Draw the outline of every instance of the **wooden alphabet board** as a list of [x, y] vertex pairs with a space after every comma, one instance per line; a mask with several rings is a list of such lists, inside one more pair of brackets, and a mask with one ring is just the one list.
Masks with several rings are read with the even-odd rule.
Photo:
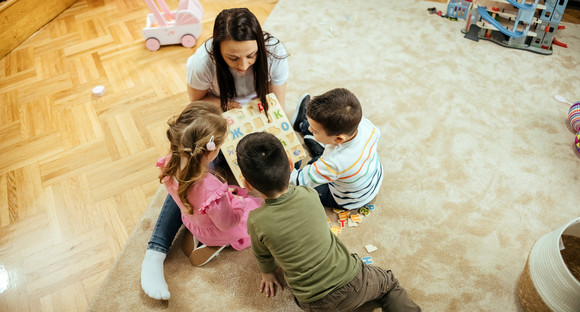
[[290, 160], [294, 163], [306, 157], [305, 151], [291, 125], [285, 113], [274, 94], [271, 93], [266, 96], [269, 106], [268, 113], [271, 121], [269, 123], [259, 98], [242, 106], [243, 108], [233, 109], [223, 113], [223, 117], [227, 120], [229, 126], [228, 135], [221, 149], [229, 166], [241, 186], [243, 177], [237, 163], [236, 152], [237, 143], [247, 134], [266, 131], [276, 136], [282, 143]]

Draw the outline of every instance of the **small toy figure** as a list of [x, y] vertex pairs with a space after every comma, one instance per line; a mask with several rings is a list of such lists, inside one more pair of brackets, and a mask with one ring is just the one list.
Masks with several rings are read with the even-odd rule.
[[[203, 8], [198, 0], [180, 0], [177, 11], [170, 12], [164, 0], [145, 0], [145, 1], [152, 13], [147, 15], [147, 23], [142, 32], [145, 39], [146, 46], [149, 50], [154, 51], [158, 50], [161, 45], [180, 44], [185, 47], [190, 48], [194, 46], [202, 31], [202, 25], [201, 21], [203, 13]], [[159, 11], [158, 6], [160, 7], [163, 12]]]

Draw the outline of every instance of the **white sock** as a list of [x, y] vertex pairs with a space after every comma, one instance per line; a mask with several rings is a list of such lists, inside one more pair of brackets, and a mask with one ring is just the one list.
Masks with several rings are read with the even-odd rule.
[[161, 300], [168, 300], [170, 297], [170, 293], [164, 275], [164, 261], [167, 255], [159, 251], [147, 250], [142, 264], [141, 277], [141, 286], [145, 293], [152, 298]]

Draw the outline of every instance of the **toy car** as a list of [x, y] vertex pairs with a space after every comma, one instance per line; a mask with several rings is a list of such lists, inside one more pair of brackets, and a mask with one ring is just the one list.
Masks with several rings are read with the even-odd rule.
[[[181, 0], [176, 11], [170, 12], [164, 0], [145, 0], [145, 1], [152, 13], [148, 14], [146, 27], [142, 31], [145, 41], [146, 46], [149, 50], [154, 51], [158, 50], [161, 45], [180, 44], [185, 47], [190, 48], [194, 46], [202, 31], [202, 25], [201, 20], [203, 13], [203, 8], [197, 0]], [[156, 1], [163, 12], [160, 12], [154, 1]]]

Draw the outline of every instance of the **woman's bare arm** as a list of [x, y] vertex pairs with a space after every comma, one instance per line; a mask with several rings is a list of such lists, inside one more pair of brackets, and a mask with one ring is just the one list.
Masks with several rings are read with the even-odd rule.
[[272, 91], [276, 96], [283, 110], [285, 111], [285, 105], [286, 87], [286, 83], [285, 83], [281, 85], [274, 85], [270, 84], [269, 86]]

